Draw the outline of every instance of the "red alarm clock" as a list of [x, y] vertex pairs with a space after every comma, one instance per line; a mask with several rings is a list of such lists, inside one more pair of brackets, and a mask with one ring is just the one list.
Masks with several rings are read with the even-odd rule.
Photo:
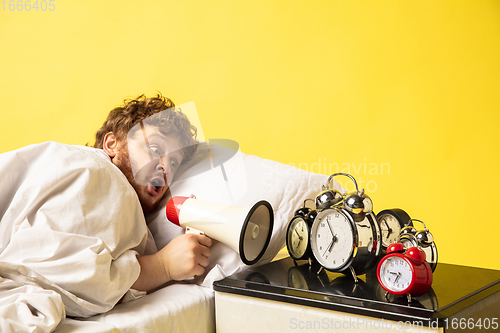
[[380, 284], [387, 292], [395, 295], [407, 295], [409, 303], [412, 296], [417, 297], [423, 295], [430, 289], [433, 278], [431, 266], [426, 261], [426, 256], [425, 252], [417, 247], [410, 247], [406, 251], [401, 243], [393, 243], [387, 249], [387, 255], [382, 258], [377, 267], [377, 277]]

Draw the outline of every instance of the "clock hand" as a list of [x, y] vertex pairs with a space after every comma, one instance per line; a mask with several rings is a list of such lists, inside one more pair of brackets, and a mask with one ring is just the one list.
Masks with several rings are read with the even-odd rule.
[[387, 227], [388, 229], [389, 231], [390, 229], [390, 228], [386, 220], [387, 219], [383, 219], [383, 221]]
[[397, 283], [397, 282], [401, 276], [402, 276], [400, 272], [398, 272], [397, 275], [397, 277], [396, 277], [394, 282]]
[[387, 239], [392, 232], [392, 230], [389, 226], [386, 220], [387, 219], [383, 219], [383, 221], [387, 227], [388, 234], [387, 235]]
[[329, 248], [329, 252], [331, 252], [332, 249], [334, 244], [335, 243], [339, 240], [338, 239], [336, 235], [334, 235], [332, 239], [332, 240], [331, 244]]
[[323, 253], [323, 257], [327, 252], [331, 252], [334, 244], [335, 243], [339, 240], [338, 239], [336, 235], [334, 235], [331, 242], [328, 247], [324, 254]]
[[396, 275], [396, 277], [394, 281], [394, 283], [397, 283], [397, 281], [399, 277], [400, 273], [398, 271], [398, 273], [390, 271], [389, 274]]
[[326, 250], [323, 255], [324, 256], [327, 252], [331, 252], [333, 245], [337, 240], [337, 239], [330, 224], [330, 222], [327, 218], [326, 222], [329, 228], [330, 234], [331, 232], [332, 239]]
[[303, 238], [298, 232], [297, 229], [294, 229], [295, 233], [299, 236], [299, 242], [304, 239]]
[[326, 221], [329, 228], [330, 232], [332, 236], [333, 237], [334, 237], [334, 233], [332, 228], [328, 219], [326, 220], [328, 221]]
[[330, 251], [333, 245], [334, 241], [333, 237], [332, 239], [326, 250], [323, 255], [324, 257], [326, 253]]

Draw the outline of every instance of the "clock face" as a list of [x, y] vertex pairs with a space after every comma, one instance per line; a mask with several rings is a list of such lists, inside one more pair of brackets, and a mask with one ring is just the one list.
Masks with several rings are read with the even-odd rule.
[[401, 257], [397, 256], [389, 256], [381, 265], [379, 268], [380, 281], [385, 287], [393, 292], [402, 292], [402, 293], [410, 287], [412, 283], [413, 277], [412, 269], [407, 261]]
[[289, 252], [292, 257], [297, 260], [303, 257], [307, 249], [309, 241], [309, 228], [304, 218], [300, 216], [295, 216], [290, 222], [289, 227], [287, 233], [287, 247]]
[[382, 238], [382, 245], [387, 248], [389, 245], [398, 241], [399, 234], [401, 230], [401, 226], [399, 222], [396, 217], [390, 214], [384, 214], [377, 217], [380, 226]]
[[355, 236], [352, 224], [344, 214], [335, 209], [325, 209], [318, 214], [311, 228], [311, 247], [316, 260], [327, 269], [332, 270], [340, 270], [349, 265], [355, 243]]

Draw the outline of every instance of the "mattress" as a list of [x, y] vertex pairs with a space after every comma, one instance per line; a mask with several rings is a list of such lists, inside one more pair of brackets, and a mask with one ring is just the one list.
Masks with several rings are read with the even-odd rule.
[[175, 283], [164, 287], [139, 299], [118, 305], [109, 312], [81, 320], [67, 318], [63, 325], [56, 330], [57, 333], [86, 333], [147, 332], [151, 333], [186, 332], [200, 333], [215, 332], [215, 314], [214, 293], [212, 289], [189, 283]]

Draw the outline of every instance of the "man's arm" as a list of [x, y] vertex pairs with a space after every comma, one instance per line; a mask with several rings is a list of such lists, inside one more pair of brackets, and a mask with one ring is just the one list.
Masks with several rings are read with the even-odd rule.
[[208, 258], [211, 253], [210, 247], [213, 241], [206, 236], [194, 234], [185, 234], [175, 238], [166, 246], [158, 252], [152, 255], [144, 256], [137, 258], [141, 267], [141, 272], [138, 278], [131, 288], [142, 291], [150, 291], [172, 280], [182, 280], [197, 275], [202, 275], [205, 267], [209, 264]]

